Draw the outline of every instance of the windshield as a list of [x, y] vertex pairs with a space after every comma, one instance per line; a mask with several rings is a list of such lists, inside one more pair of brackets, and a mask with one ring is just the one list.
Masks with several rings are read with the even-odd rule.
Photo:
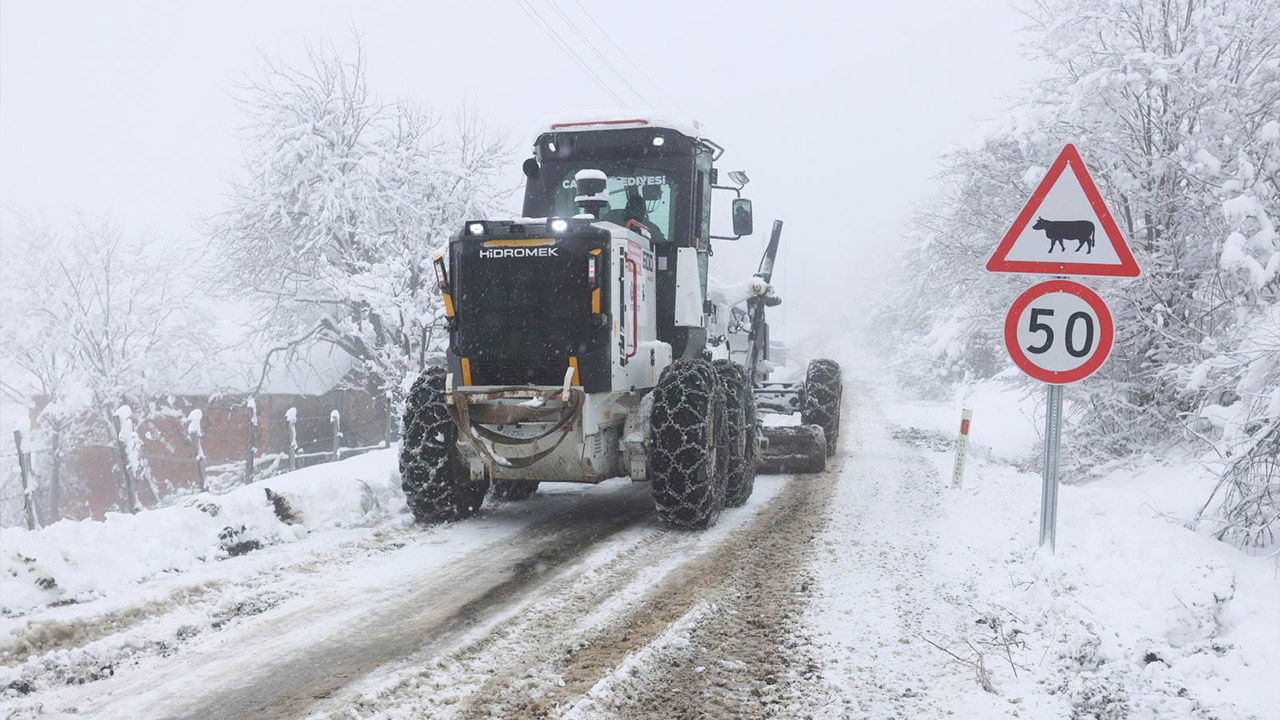
[[571, 216], [578, 213], [575, 203], [577, 192], [574, 176], [579, 170], [589, 167], [603, 170], [608, 176], [606, 188], [609, 198], [609, 205], [602, 214], [602, 219], [624, 226], [632, 220], [642, 223], [649, 229], [655, 241], [662, 242], [671, 237], [674, 218], [675, 197], [678, 191], [677, 182], [665, 169], [635, 165], [621, 167], [607, 163], [595, 162], [579, 165], [560, 165], [554, 169], [554, 216]]

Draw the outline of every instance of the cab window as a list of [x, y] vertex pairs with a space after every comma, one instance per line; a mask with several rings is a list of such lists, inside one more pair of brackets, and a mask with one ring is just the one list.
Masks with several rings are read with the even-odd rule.
[[[632, 220], [642, 223], [648, 228], [655, 241], [664, 242], [671, 236], [675, 212], [675, 200], [678, 191], [677, 182], [667, 171], [655, 168], [635, 167], [625, 170], [605, 169], [608, 178], [606, 188], [609, 198], [609, 205], [602, 214], [602, 219], [624, 226]], [[577, 213], [575, 202], [577, 191], [574, 175], [581, 167], [564, 170], [555, 187], [555, 216], [570, 216]]]

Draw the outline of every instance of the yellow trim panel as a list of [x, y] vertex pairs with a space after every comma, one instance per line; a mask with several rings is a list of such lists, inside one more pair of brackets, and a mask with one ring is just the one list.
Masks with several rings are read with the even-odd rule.
[[455, 309], [453, 303], [452, 298], [450, 293], [442, 293], [445, 312], [447, 318], [453, 318], [455, 314]]
[[492, 240], [484, 241], [483, 245], [486, 247], [526, 247], [543, 246], [556, 244], [557, 240], [553, 238], [541, 238], [539, 239], [524, 239]]
[[601, 311], [600, 307], [601, 305], [601, 288], [596, 288], [592, 290], [591, 303], [591, 312], [598, 315]]
[[569, 364], [573, 369], [572, 385], [581, 386], [579, 371], [578, 358], [575, 356], [569, 356]]
[[472, 384], [471, 379], [471, 370], [469, 358], [461, 358], [462, 378], [464, 386], [469, 386]]

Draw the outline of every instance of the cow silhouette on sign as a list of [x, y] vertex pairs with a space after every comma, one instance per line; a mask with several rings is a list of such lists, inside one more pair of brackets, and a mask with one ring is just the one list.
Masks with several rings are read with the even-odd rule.
[[1052, 253], [1055, 243], [1065, 253], [1064, 240], [1074, 240], [1078, 242], [1075, 253], [1087, 247], [1086, 254], [1091, 254], [1095, 241], [1095, 227], [1092, 221], [1051, 221], [1039, 217], [1031, 229], [1044, 231], [1050, 242], [1049, 253]]

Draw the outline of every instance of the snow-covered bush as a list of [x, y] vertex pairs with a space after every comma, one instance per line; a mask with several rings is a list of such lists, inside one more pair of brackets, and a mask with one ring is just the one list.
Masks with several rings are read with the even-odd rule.
[[[957, 150], [944, 158], [944, 192], [916, 221], [905, 267], [946, 267], [907, 287], [914, 307], [929, 309], [905, 319], [899, 311], [885, 311], [884, 323], [903, 327], [919, 366], [944, 381], [991, 373], [990, 357], [1004, 355], [999, 326], [1016, 291], [1028, 285], [1026, 278], [996, 278], [985, 274], [984, 262], [1060, 149], [1068, 142], [1076, 143], [1144, 271], [1138, 280], [1097, 283], [1117, 320], [1116, 345], [1100, 373], [1071, 391], [1082, 412], [1073, 434], [1076, 453], [1118, 456], [1176, 438], [1203, 438], [1227, 459], [1252, 451], [1280, 418], [1280, 240], [1274, 228], [1280, 215], [1280, 6], [1266, 0], [1176, 0], [1159, 4], [1136, 0], [1042, 0], [1031, 10], [1033, 36], [1027, 49], [1048, 71], [978, 146]], [[1266, 512], [1274, 520], [1278, 509], [1273, 501]]]
[[230, 185], [230, 209], [212, 219], [212, 240], [220, 261], [217, 282], [235, 296], [257, 301], [256, 329], [271, 348], [265, 363], [290, 362], [300, 348], [315, 343], [330, 343], [359, 361], [369, 387], [398, 392], [405, 377], [417, 372], [425, 354], [440, 344], [444, 315], [430, 263], [466, 219], [494, 215], [505, 197], [496, 180], [509, 155], [505, 143], [463, 111], [449, 132], [440, 130], [441, 119], [407, 102], [385, 103], [369, 88], [362, 50], [349, 61], [328, 50], [312, 53], [308, 67], [266, 66], [263, 79], [243, 89], [240, 100], [251, 120], [247, 130], [242, 177]]

